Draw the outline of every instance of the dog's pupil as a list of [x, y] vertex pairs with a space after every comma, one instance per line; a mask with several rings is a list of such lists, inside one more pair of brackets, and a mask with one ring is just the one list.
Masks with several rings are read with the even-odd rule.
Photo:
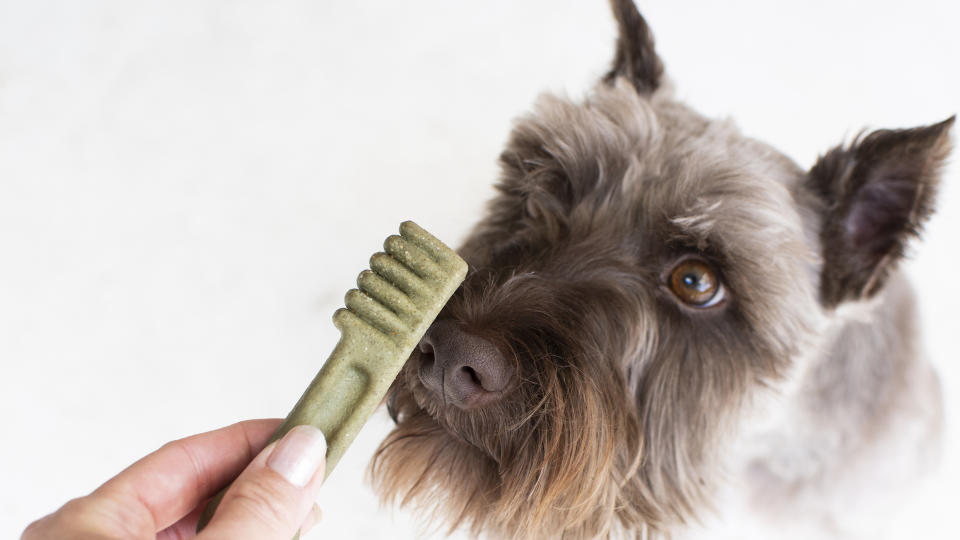
[[701, 279], [704, 274], [692, 272], [683, 275], [682, 282], [685, 287], [698, 293], [702, 293], [706, 292], [711, 288], [711, 284], [709, 278], [705, 280]]

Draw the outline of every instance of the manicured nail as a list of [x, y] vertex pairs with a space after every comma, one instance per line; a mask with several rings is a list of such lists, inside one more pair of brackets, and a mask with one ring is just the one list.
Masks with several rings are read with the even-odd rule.
[[322, 516], [322, 512], [317, 503], [314, 503], [310, 511], [304, 520], [299, 529], [301, 535], [304, 535], [310, 531], [320, 520]]
[[293, 428], [281, 439], [267, 460], [267, 466], [284, 477], [287, 481], [296, 486], [303, 487], [312, 479], [321, 465], [325, 463], [326, 443], [323, 433], [317, 428], [307, 425], [301, 425]]

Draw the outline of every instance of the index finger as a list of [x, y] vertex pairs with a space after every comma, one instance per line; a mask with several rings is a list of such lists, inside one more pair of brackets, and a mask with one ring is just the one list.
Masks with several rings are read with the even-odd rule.
[[151, 534], [166, 528], [178, 521], [224, 485], [235, 478], [259, 452], [282, 421], [278, 419], [264, 419], [239, 422], [227, 427], [178, 440], [168, 443], [155, 452], [141, 459], [94, 491], [92, 497], [105, 496], [124, 506], [122, 510], [139, 516], [153, 524]]

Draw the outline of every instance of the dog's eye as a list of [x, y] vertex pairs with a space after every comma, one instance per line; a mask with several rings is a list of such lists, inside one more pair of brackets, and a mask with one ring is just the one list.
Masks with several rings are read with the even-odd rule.
[[699, 260], [685, 260], [674, 268], [669, 277], [669, 286], [675, 295], [686, 304], [697, 307], [709, 307], [717, 304], [724, 299], [725, 291], [717, 275], [708, 264]]

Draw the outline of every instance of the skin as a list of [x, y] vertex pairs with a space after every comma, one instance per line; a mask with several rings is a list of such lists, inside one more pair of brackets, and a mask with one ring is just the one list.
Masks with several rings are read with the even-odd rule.
[[[60, 539], [186, 539], [266, 539], [289, 540], [298, 530], [304, 532], [317, 522], [319, 511], [314, 502], [324, 477], [323, 461], [303, 488], [292, 484], [267, 464], [278, 443], [267, 445], [267, 441], [280, 424], [280, 418], [246, 421], [213, 431], [170, 442], [136, 462], [88, 495], [71, 500], [57, 511], [34, 522], [23, 533], [22, 540]], [[237, 477], [210, 524], [198, 535], [194, 532], [203, 503], [222, 486]]]

